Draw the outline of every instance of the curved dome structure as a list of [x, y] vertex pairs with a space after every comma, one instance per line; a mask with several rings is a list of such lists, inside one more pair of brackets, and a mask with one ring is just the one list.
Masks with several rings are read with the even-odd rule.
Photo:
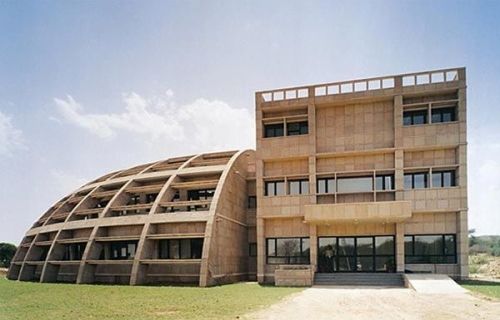
[[202, 286], [248, 279], [256, 263], [248, 255], [249, 238], [255, 238], [255, 209], [248, 209], [247, 198], [255, 194], [255, 152], [251, 150], [203, 154], [169, 159], [142, 165], [109, 174], [87, 184], [60, 200], [38, 219], [26, 234], [15, 255], [7, 278], [28, 281], [55, 282], [141, 284], [172, 283], [197, 283]]

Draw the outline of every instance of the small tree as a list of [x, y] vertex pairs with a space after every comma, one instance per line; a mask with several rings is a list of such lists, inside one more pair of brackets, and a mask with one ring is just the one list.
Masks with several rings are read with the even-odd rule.
[[13, 258], [16, 251], [16, 246], [12, 244], [8, 243], [0, 243], [0, 267], [4, 267], [8, 268], [10, 265], [11, 261]]

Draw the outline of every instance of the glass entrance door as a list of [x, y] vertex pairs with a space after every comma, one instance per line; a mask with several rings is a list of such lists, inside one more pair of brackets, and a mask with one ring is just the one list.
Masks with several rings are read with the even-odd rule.
[[318, 272], [328, 273], [331, 272], [395, 272], [395, 253], [394, 236], [361, 236], [359, 237], [350, 236], [346, 237], [318, 237]]

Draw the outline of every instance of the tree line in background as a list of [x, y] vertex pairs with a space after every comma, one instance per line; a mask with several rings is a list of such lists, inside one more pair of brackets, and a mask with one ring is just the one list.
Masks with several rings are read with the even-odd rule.
[[8, 243], [0, 243], [0, 267], [4, 268], [8, 268], [10, 265], [10, 263], [13, 258], [16, 251], [16, 246], [12, 244]]
[[500, 236], [474, 236], [475, 230], [471, 229], [469, 232], [469, 254], [477, 254], [482, 253], [494, 256], [500, 256]]

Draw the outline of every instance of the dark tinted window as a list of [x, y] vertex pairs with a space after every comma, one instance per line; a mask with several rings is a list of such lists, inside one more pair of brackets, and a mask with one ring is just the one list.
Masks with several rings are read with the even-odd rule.
[[284, 125], [283, 123], [280, 123], [276, 124], [268, 124], [264, 125], [264, 137], [279, 137], [284, 135]]
[[287, 123], [287, 135], [291, 136], [292, 135], [297, 135], [308, 134], [308, 123], [307, 121], [304, 121], [300, 122], [295, 122]]
[[445, 107], [447, 108], [442, 108], [432, 109], [431, 114], [432, 112], [432, 123], [436, 123], [447, 122], [455, 121], [455, 107]]
[[309, 238], [269, 238], [265, 240], [267, 245], [266, 251], [267, 253], [267, 264], [309, 264], [309, 252], [310, 254]]
[[414, 125], [423, 124], [427, 123], [427, 110], [416, 110], [412, 111], [404, 111], [403, 114], [403, 125], [407, 126], [410, 125]]
[[455, 235], [412, 235], [410, 236], [405, 236], [405, 263], [441, 263], [456, 263], [456, 239]]
[[160, 240], [159, 245], [159, 253], [158, 255], [160, 259], [201, 259], [202, 255], [203, 245], [203, 238], [193, 238], [191, 239], [172, 239]]
[[248, 206], [246, 206], [250, 209], [255, 209], [257, 205], [257, 203], [256, 196], [248, 196]]

